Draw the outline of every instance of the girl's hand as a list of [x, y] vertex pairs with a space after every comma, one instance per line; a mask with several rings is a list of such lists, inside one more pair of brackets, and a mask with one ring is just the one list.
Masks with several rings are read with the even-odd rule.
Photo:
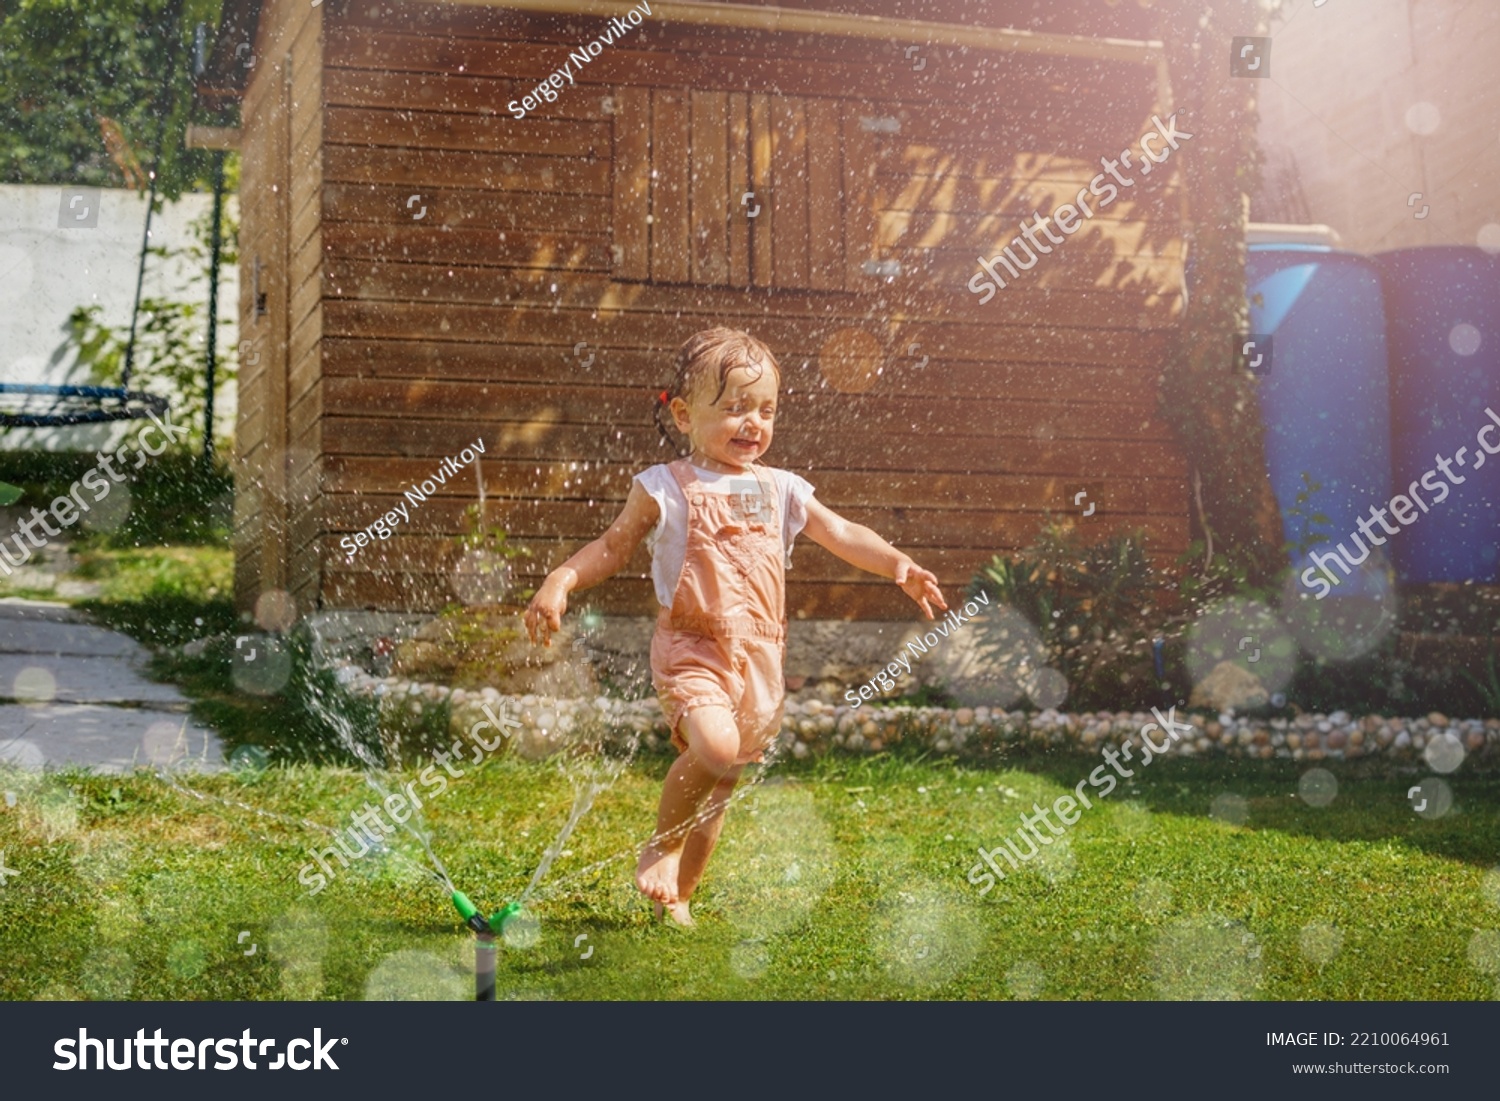
[[567, 609], [567, 590], [555, 573], [548, 576], [531, 601], [525, 614], [524, 621], [529, 636], [534, 643], [550, 647], [550, 635], [561, 630], [561, 618]]
[[911, 599], [921, 607], [928, 619], [936, 618], [928, 602], [936, 603], [941, 610], [948, 611], [948, 606], [939, 589], [935, 575], [907, 559], [896, 567], [895, 581]]

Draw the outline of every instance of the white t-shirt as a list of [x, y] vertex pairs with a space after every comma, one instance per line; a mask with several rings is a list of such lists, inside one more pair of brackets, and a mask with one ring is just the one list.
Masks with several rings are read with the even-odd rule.
[[[687, 540], [687, 500], [668, 465], [658, 463], [634, 477], [657, 504], [660, 511], [659, 524], [647, 535], [647, 545], [652, 555], [652, 575], [658, 602], [670, 608], [685, 561]], [[788, 471], [761, 466], [761, 475], [772, 478], [778, 491], [778, 507], [782, 521], [786, 568], [790, 568], [793, 542], [807, 523], [806, 501], [814, 495], [814, 487], [803, 478]], [[725, 494], [749, 493], [760, 495], [760, 483], [752, 472], [736, 475], [713, 472], [692, 464], [700, 485], [707, 492]]]

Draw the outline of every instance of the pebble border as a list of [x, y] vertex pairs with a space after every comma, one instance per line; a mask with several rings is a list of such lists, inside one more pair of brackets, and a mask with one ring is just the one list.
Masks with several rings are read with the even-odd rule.
[[[1046, 748], [1070, 747], [1091, 752], [1105, 745], [1142, 747], [1141, 729], [1155, 720], [1149, 712], [1060, 713], [1051, 709], [1035, 713], [985, 708], [895, 707], [854, 709], [821, 701], [788, 699], [780, 739], [797, 760], [830, 752], [874, 753], [897, 744], [919, 744], [940, 754], [974, 754], [1004, 743]], [[1374, 757], [1409, 764], [1424, 760], [1434, 771], [1451, 772], [1462, 762], [1500, 764], [1500, 718], [1455, 720], [1436, 712], [1417, 718], [1356, 717], [1341, 712], [1266, 719], [1178, 712], [1178, 721], [1194, 728], [1172, 750], [1176, 756], [1220, 756], [1245, 759], [1346, 760]], [[460, 734], [485, 717], [482, 704], [497, 711], [502, 701], [523, 726], [515, 735], [525, 756], [546, 756], [579, 724], [601, 722], [623, 741], [637, 732], [648, 749], [666, 746], [669, 733], [655, 699], [505, 697], [493, 688], [472, 690], [372, 676], [350, 662], [336, 668], [337, 679], [356, 696], [386, 699], [417, 717], [431, 705], [450, 704], [453, 729]]]

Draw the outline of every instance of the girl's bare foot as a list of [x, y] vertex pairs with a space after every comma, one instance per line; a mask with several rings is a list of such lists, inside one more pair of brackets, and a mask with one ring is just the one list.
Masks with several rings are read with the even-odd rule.
[[639, 859], [635, 877], [636, 885], [643, 895], [661, 904], [676, 904], [678, 893], [678, 873], [681, 851], [666, 851], [658, 848], [654, 840], [646, 846]]
[[690, 904], [686, 899], [675, 903], [665, 904], [658, 902], [654, 904], [655, 917], [660, 920], [665, 912], [679, 926], [687, 928], [694, 927], [695, 923], [690, 911]]

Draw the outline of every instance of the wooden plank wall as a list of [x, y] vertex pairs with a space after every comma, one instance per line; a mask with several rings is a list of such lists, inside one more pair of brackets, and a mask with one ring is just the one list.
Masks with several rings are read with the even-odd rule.
[[320, 556], [321, 382], [319, 366], [322, 327], [321, 226], [323, 123], [322, 8], [304, 4], [265, 3], [252, 56], [255, 63], [242, 105], [241, 248], [242, 261], [240, 332], [249, 347], [241, 358], [236, 444], [235, 587], [237, 604], [249, 610], [266, 591], [288, 591], [304, 613], [317, 606]]
[[[293, 526], [292, 571], [301, 594], [315, 576], [325, 606], [432, 610], [452, 600], [453, 538], [477, 492], [472, 470], [453, 477], [389, 539], [348, 558], [337, 543], [394, 507], [403, 491], [482, 435], [489, 516], [531, 552], [528, 585], [609, 525], [639, 469], [667, 458], [651, 418], [651, 397], [671, 376], [673, 350], [694, 331], [720, 323], [746, 328], [770, 344], [783, 365], [783, 411], [770, 461], [809, 477], [824, 503], [909, 550], [953, 591], [994, 553], [1028, 544], [1048, 511], [1069, 515], [1078, 489], [1099, 505], [1086, 530], [1100, 536], [1145, 525], [1162, 555], [1187, 543], [1185, 463], [1155, 411], [1158, 376], [1179, 301], [1181, 251], [1174, 178], [1164, 169], [1138, 185], [984, 307], [966, 288], [980, 255], [994, 255], [1031, 213], [1071, 199], [1109, 157], [1137, 141], [1156, 107], [1155, 71], [1145, 66], [929, 49], [918, 72], [896, 43], [671, 26], [650, 18], [565, 82], [556, 99], [517, 121], [506, 109], [607, 26], [602, 20], [481, 8], [326, 2], [321, 221], [322, 292], [297, 297], [289, 427], [320, 462], [322, 511]], [[787, 582], [795, 615], [842, 618], [908, 617], [910, 605], [892, 585], [854, 570], [803, 539]], [[644, 550], [614, 582], [579, 598], [609, 612], [643, 614], [654, 608]], [[832, 348], [875, 347], [868, 386], [849, 394], [830, 384]], [[887, 280], [864, 272], [867, 260], [899, 260], [903, 275]], [[739, 199], [749, 189], [766, 194], [766, 211], [751, 222]], [[863, 116], [898, 119], [899, 131], [861, 126]]]

